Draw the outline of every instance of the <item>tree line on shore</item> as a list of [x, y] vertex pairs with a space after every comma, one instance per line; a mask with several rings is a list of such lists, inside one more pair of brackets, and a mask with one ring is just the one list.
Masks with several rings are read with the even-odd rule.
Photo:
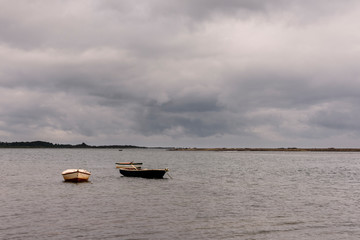
[[85, 143], [72, 145], [73, 144], [61, 144], [53, 143], [42, 141], [32, 141], [30, 142], [0, 142], [0, 148], [122, 148], [120, 149], [127, 148], [145, 148], [143, 147], [136, 146], [130, 145], [113, 145], [93, 146], [89, 145]]

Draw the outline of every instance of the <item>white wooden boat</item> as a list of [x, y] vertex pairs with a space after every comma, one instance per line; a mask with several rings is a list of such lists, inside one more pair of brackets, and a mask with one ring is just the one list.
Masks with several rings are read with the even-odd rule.
[[65, 181], [78, 182], [88, 181], [89, 178], [91, 174], [90, 172], [84, 169], [68, 169], [64, 171], [63, 170], [62, 174]]
[[116, 168], [125, 168], [132, 167], [136, 168], [141, 169], [141, 167], [142, 163], [138, 162], [116, 162], [118, 163], [114, 163], [116, 164]]

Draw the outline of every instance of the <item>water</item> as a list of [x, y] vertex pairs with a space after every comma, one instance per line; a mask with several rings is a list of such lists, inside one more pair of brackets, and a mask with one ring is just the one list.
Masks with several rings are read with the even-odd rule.
[[[45, 149], [0, 149], [0, 201], [0, 239], [177, 239], [301, 239], [360, 239], [360, 153], [246, 152], [174, 152], [162, 150], [123, 150]], [[164, 179], [143, 179], [122, 177], [114, 164], [119, 161], [129, 161], [144, 162], [144, 167], [157, 168], [169, 168], [172, 179], [168, 176]], [[77, 184], [64, 182], [60, 172], [68, 168], [84, 168], [92, 172], [90, 182]]]

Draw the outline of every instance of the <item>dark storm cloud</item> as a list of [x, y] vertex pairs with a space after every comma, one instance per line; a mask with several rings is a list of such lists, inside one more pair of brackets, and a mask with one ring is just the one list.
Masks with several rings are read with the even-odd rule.
[[218, 99], [214, 96], [198, 97], [200, 96], [183, 96], [179, 99], [173, 99], [163, 104], [162, 104], [161, 108], [163, 111], [170, 112], [197, 112], [199, 113], [212, 111], [213, 112], [219, 112], [223, 109], [217, 103]]
[[[316, 125], [322, 128], [328, 129], [332, 129], [337, 131], [341, 130], [345, 130], [352, 131], [352, 134], [360, 135], [360, 125], [359, 121], [360, 115], [360, 110], [358, 105], [354, 106], [355, 102], [357, 105], [360, 101], [360, 97], [359, 96], [356, 102], [352, 99], [346, 99], [346, 104], [340, 104], [335, 102], [333, 108], [325, 109], [318, 112], [310, 119], [311, 123]], [[338, 108], [334, 107], [338, 105]]]
[[142, 119], [138, 123], [137, 127], [143, 132], [149, 135], [154, 134], [166, 134], [187, 135], [205, 137], [214, 135], [227, 133], [231, 131], [229, 124], [224, 116], [218, 113], [224, 114], [224, 107], [218, 104], [218, 100], [216, 96], [209, 96], [188, 95], [178, 98], [171, 98], [166, 102], [160, 104], [153, 102], [146, 104], [147, 109], [138, 113], [138, 119]]
[[[24, 131], [27, 132], [32, 128], [42, 128], [47, 126], [52, 123], [45, 121], [53, 118], [58, 118], [60, 117], [58, 112], [54, 110], [49, 107], [43, 107], [28, 105], [27, 107], [11, 109], [7, 112], [9, 114], [2, 119], [9, 124], [5, 128], [10, 128], [12, 131], [20, 133], [22, 132], [27, 128], [22, 126], [27, 126], [29, 129]], [[44, 119], [43, 116], [47, 116], [47, 119]]]
[[184, 136], [205, 137], [225, 134], [231, 132], [229, 125], [225, 116], [215, 114], [207, 112], [188, 113], [180, 112], [176, 112], [173, 110], [170, 112], [164, 111], [156, 107], [152, 107], [143, 112], [139, 113], [138, 118], [140, 119], [137, 126], [140, 131], [147, 135], [159, 134], [179, 137]]
[[112, 144], [122, 142], [129, 144], [181, 145], [185, 144], [227, 146], [265, 146], [321, 144], [332, 144], [349, 136], [348, 144], [355, 144], [359, 135], [358, 96], [357, 90], [360, 86], [358, 63], [360, 59], [359, 36], [356, 23], [359, 19], [360, 5], [355, 1], [324, 1], [308, 2], [293, 0], [245, 1], [189, 1], [170, 1], [156, 0], [135, 2], [131, 1], [38, 1], [0, 1], [0, 137], [7, 141], [40, 139], [59, 142], [88, 142], [98, 144]]
[[284, 74], [284, 76], [274, 73], [270, 73], [265, 76], [263, 74], [259, 75], [244, 77], [240, 82], [236, 79], [232, 80], [231, 89], [227, 90], [228, 94], [233, 98], [235, 103], [246, 103], [243, 108], [250, 111], [251, 109], [258, 108], [264, 108], [275, 107], [281, 109], [297, 108], [299, 109], [318, 104], [329, 102], [336, 100], [351, 99], [353, 102], [359, 98], [357, 91], [359, 84], [353, 83], [342, 84], [340, 78], [334, 81], [326, 82], [322, 84], [317, 84], [312, 80], [303, 76], [294, 76], [290, 74]]
[[131, 5], [121, 2], [112, 0], [102, 1], [101, 6], [107, 9], [117, 9], [122, 15], [128, 12], [141, 11], [151, 19], [165, 18], [166, 20], [179, 18], [186, 21], [191, 21], [185, 23], [193, 24], [197, 22], [209, 21], [223, 17], [232, 17], [242, 19], [253, 19], [259, 17], [263, 17], [271, 21], [275, 14], [281, 17], [288, 16], [294, 21], [297, 17], [300, 22], [304, 23], [311, 19], [312, 20], [321, 18], [336, 14], [341, 11], [344, 5], [355, 3], [353, 0], [342, 1], [334, 0], [321, 0], [309, 3], [297, 0], [270, 0], [266, 1], [260, 0], [229, 0], [225, 1], [209, 0], [203, 0], [193, 1], [189, 0], [181, 1], [169, 1], [157, 0], [142, 2], [135, 5]]

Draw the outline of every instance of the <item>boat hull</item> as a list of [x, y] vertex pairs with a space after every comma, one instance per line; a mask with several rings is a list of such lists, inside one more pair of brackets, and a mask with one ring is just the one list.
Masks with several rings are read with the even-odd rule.
[[71, 182], [83, 182], [88, 181], [89, 177], [90, 177], [91, 173], [85, 170], [81, 169], [67, 169], [69, 170], [65, 170], [62, 174], [64, 179], [64, 181]]
[[141, 170], [130, 169], [120, 168], [119, 170], [122, 175], [128, 177], [133, 177], [148, 178], [152, 178], [159, 179], [163, 178], [163, 177], [168, 170], [166, 169], [139, 169]]

